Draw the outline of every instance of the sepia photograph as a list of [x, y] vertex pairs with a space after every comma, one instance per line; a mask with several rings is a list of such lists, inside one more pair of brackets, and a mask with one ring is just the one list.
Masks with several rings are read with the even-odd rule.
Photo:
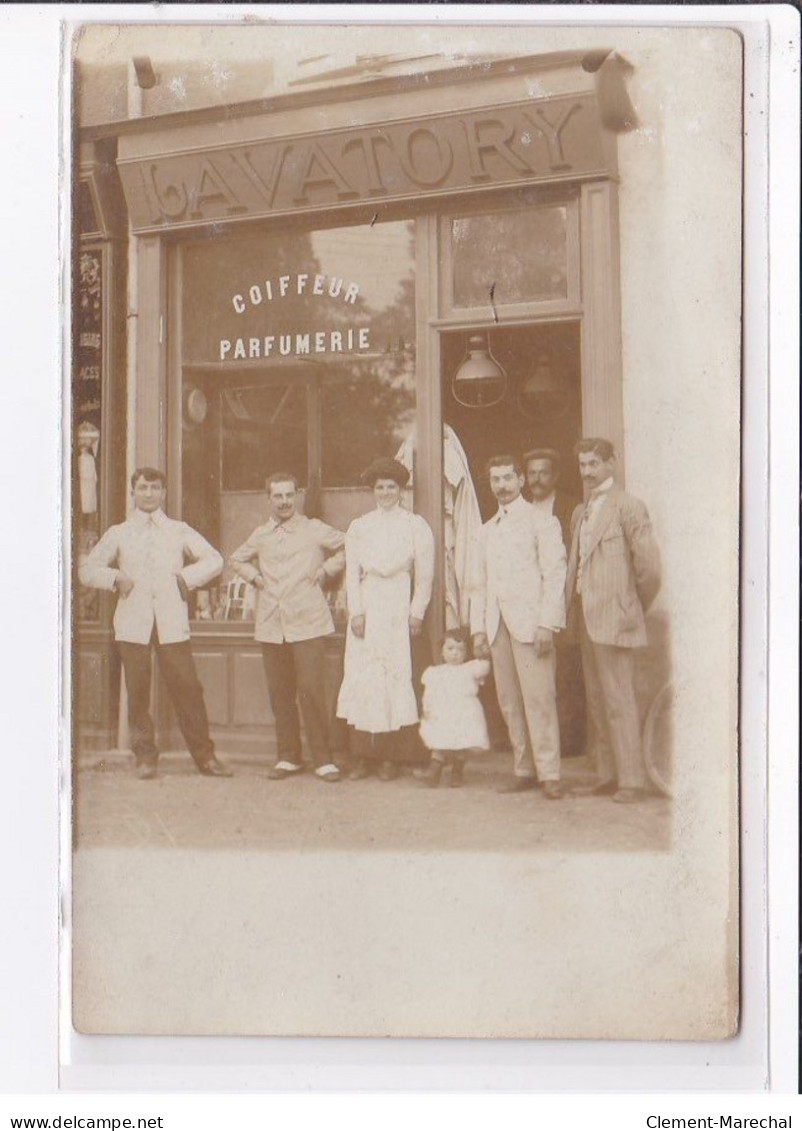
[[68, 934], [70, 1023], [78, 1034], [727, 1040], [739, 1027], [738, 717], [741, 388], [742, 39], [727, 27], [477, 25], [209, 22], [65, 23], [63, 64], [71, 127], [63, 140], [69, 202], [65, 472], [71, 485], [65, 551], [69, 559], [71, 881]]

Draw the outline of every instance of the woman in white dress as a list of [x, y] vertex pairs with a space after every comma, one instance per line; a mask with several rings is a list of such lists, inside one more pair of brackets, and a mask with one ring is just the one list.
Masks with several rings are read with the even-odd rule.
[[431, 597], [434, 567], [434, 539], [426, 520], [400, 506], [401, 493], [409, 478], [409, 471], [395, 459], [375, 460], [362, 476], [373, 489], [377, 509], [353, 521], [346, 534], [346, 590], [349, 617], [344, 660], [344, 675], [338, 698], [337, 715], [348, 722], [355, 764], [350, 776], [355, 780], [367, 776], [378, 763], [379, 778], [386, 781], [396, 777], [419, 718], [413, 681], [410, 638], [423, 633], [423, 620]]

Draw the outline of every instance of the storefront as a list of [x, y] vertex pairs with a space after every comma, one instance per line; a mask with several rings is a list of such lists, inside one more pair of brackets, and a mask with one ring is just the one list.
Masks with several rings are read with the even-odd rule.
[[[374, 504], [359, 475], [375, 456], [414, 452], [413, 505], [435, 532], [439, 560], [428, 632], [437, 637], [447, 612], [444, 433], [458, 439], [485, 519], [494, 507], [483, 478], [484, 461], [493, 453], [551, 446], [565, 455], [564, 484], [579, 493], [570, 448], [581, 434], [607, 435], [625, 458], [619, 270], [617, 134], [630, 126], [620, 60], [611, 53], [575, 51], [457, 67], [87, 128], [80, 134], [79, 223], [76, 320], [96, 319], [76, 336], [76, 489], [91, 506], [90, 480], [96, 476], [97, 505], [75, 521], [79, 555], [99, 529], [124, 517], [126, 480], [133, 467], [145, 464], [167, 468], [169, 514], [182, 517], [227, 555], [265, 518], [264, 476], [277, 468], [294, 472], [302, 484], [305, 510], [342, 529]], [[193, 642], [213, 727], [223, 750], [262, 749], [270, 719], [259, 652], [251, 639], [250, 596], [226, 570], [216, 586], [193, 595]], [[119, 677], [113, 655], [109, 605], [77, 593], [76, 720], [83, 745], [116, 746]], [[496, 378], [462, 388], [458, 375], [470, 351], [495, 362]], [[342, 639], [332, 638], [330, 682], [335, 688]], [[345, 617], [342, 590], [328, 595], [340, 629]], [[170, 743], [172, 723], [161, 706], [162, 742]], [[98, 396], [83, 395], [90, 377]]]

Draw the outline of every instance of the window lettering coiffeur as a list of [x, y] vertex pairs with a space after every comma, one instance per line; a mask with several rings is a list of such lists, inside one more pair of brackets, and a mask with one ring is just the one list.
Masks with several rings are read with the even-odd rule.
[[242, 360], [266, 358], [272, 356], [302, 356], [312, 354], [354, 352], [370, 350], [369, 326], [344, 330], [319, 330], [307, 333], [284, 334], [219, 340], [219, 360]]
[[335, 298], [341, 297], [345, 303], [355, 304], [360, 289], [358, 284], [351, 282], [344, 286], [344, 278], [316, 273], [298, 273], [294, 275], [282, 275], [276, 280], [268, 279], [250, 286], [245, 293], [239, 293], [232, 296], [232, 304], [236, 313], [243, 314], [249, 306], [258, 307], [264, 302], [269, 302], [292, 295], [301, 295], [324, 296]]

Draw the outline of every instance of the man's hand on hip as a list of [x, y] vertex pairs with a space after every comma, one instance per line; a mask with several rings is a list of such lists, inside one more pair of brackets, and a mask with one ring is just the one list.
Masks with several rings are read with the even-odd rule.
[[134, 581], [123, 571], [118, 571], [114, 586], [118, 595], [123, 598], [127, 597], [134, 587]]

